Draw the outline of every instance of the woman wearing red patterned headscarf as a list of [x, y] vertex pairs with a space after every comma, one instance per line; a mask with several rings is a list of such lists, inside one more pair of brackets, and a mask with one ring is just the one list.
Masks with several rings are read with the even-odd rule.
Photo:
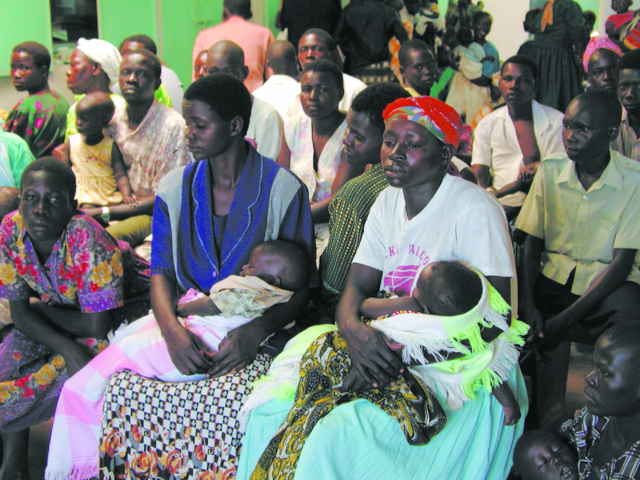
[[[389, 186], [378, 197], [369, 214], [359, 248], [354, 258], [336, 316], [339, 332], [347, 344], [352, 367], [340, 390], [346, 394], [401, 384], [402, 364], [378, 330], [361, 321], [363, 301], [381, 290], [398, 294], [390, 310], [417, 310], [412, 296], [419, 273], [430, 263], [445, 260], [459, 260], [482, 273], [505, 300], [510, 300], [510, 280], [516, 274], [505, 214], [497, 201], [482, 189], [460, 178], [444, 173], [460, 141], [461, 119], [453, 108], [434, 98], [416, 97], [397, 100], [386, 108], [381, 161]], [[376, 479], [399, 478], [490, 480], [504, 480], [509, 473], [514, 444], [522, 432], [527, 408], [526, 391], [519, 368], [514, 368], [507, 383], [514, 393], [523, 416], [515, 426], [505, 426], [503, 411], [498, 401], [484, 390], [456, 411], [447, 405], [446, 393], [435, 389], [434, 394], [447, 416], [447, 425], [424, 446], [410, 445], [397, 424], [407, 413], [394, 418], [369, 401], [357, 400], [342, 404], [324, 417], [308, 436], [297, 462], [295, 478], [357, 478]], [[252, 464], [256, 437], [266, 433], [270, 437], [266, 423], [277, 428], [291, 403], [269, 402], [268, 415], [252, 413], [243, 444], [242, 464]], [[454, 353], [441, 352], [449, 367], [455, 369]], [[483, 331], [483, 341], [488, 342], [497, 336], [491, 327]], [[244, 478], [239, 468], [239, 478]]]

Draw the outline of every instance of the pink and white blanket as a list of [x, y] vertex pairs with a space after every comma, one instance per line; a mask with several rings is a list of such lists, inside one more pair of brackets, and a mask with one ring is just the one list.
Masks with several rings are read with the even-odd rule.
[[[207, 377], [203, 374], [182, 375], [172, 363], [167, 347], [153, 313], [146, 316], [118, 330], [115, 334], [110, 346], [66, 382], [59, 397], [51, 436], [45, 480], [82, 480], [98, 477], [100, 428], [104, 398], [111, 376], [120, 371], [128, 369], [142, 376], [168, 382], [183, 382], [198, 381]], [[220, 343], [229, 331], [248, 322], [252, 319], [238, 315], [227, 317], [218, 315], [206, 317], [190, 316], [185, 319], [179, 319], [184, 326], [203, 340], [213, 351], [217, 351]], [[190, 301], [205, 295], [188, 293], [180, 302]], [[292, 292], [288, 292], [288, 297], [280, 297], [279, 301], [287, 301]]]

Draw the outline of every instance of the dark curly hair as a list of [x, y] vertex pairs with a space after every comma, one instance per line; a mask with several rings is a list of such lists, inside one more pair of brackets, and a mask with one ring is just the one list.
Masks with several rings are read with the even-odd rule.
[[75, 198], [76, 190], [76, 177], [70, 166], [63, 162], [53, 157], [42, 157], [29, 164], [24, 170], [21, 176], [21, 191], [27, 177], [30, 173], [35, 172], [44, 171], [58, 176], [62, 183], [66, 188], [69, 194], [69, 199], [72, 200]]
[[351, 110], [360, 113], [365, 113], [371, 124], [383, 132], [385, 127], [383, 116], [384, 109], [392, 102], [400, 98], [408, 98], [412, 96], [402, 87], [396, 83], [381, 83], [371, 85], [359, 93], [354, 99], [351, 105]]
[[34, 66], [39, 67], [45, 66], [49, 71], [51, 63], [51, 57], [49, 52], [47, 48], [43, 45], [39, 43], [31, 41], [27, 41], [29, 42], [24, 42], [17, 45], [13, 48], [12, 52], [24, 52], [29, 54], [33, 58]]
[[241, 81], [231, 75], [224, 73], [214, 73], [201, 78], [197, 80], [189, 86], [184, 95], [184, 99], [190, 101], [201, 101], [205, 103], [223, 119], [230, 122], [234, 117], [239, 116], [243, 119], [243, 136], [247, 131], [251, 114], [252, 104], [251, 97], [247, 89]]

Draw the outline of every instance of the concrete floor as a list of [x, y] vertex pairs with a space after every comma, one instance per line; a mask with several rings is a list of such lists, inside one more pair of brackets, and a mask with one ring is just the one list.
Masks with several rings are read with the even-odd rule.
[[[581, 408], [585, 405], [583, 393], [583, 389], [585, 385], [584, 376], [592, 370], [591, 353], [590, 349], [585, 350], [583, 346], [578, 347], [574, 344], [572, 348], [571, 357], [571, 362], [567, 387], [567, 391], [564, 416], [564, 420], [570, 418], [577, 409]], [[43, 480], [47, 457], [49, 438], [52, 422], [50, 421], [31, 428], [30, 437], [29, 459], [31, 480]]]

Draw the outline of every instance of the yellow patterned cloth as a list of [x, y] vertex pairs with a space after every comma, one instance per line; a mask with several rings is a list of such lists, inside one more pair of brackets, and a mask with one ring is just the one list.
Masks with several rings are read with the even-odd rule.
[[427, 388], [408, 373], [392, 387], [388, 387], [382, 390], [374, 389], [359, 393], [343, 392], [339, 389], [351, 368], [351, 363], [346, 342], [336, 331], [319, 336], [310, 346], [303, 357], [300, 367], [300, 376], [294, 404], [286, 419], [263, 453], [250, 479], [257, 480], [271, 478], [293, 478], [298, 460], [305, 442], [316, 424], [336, 407], [342, 404], [359, 398], [369, 400], [399, 422], [409, 444], [416, 446], [425, 445], [445, 427], [446, 417], [441, 407]]

